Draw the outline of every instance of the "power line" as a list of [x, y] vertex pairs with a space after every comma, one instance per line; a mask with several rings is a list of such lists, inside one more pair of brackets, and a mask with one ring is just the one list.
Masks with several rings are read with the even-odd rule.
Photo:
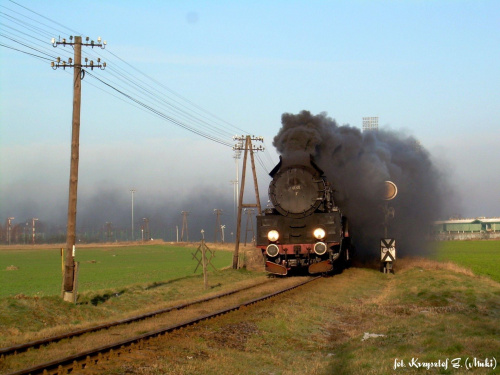
[[239, 132], [248, 133], [248, 131], [239, 128], [232, 124], [221, 119], [215, 115], [204, 109], [188, 99], [185, 98], [171, 89], [161, 83], [155, 79], [146, 74], [134, 67], [130, 64], [114, 54], [110, 51], [106, 51], [116, 57], [134, 70], [139, 73], [166, 90], [171, 93], [190, 104], [196, 108], [225, 123], [235, 129], [239, 131]]
[[8, 0], [12, 3], [16, 4], [16, 5], [25, 9], [39, 16], [56, 24], [60, 26], [65, 28], [75, 34], [81, 35], [82, 34], [67, 27], [68, 26], [63, 25], [58, 22], [47, 17], [28, 8], [12, 0]]
[[[99, 79], [86, 70], [85, 72], [104, 86], [104, 92], [116, 98], [127, 98], [126, 103], [140, 109], [145, 110], [193, 133], [231, 148], [231, 143], [223, 138], [229, 138], [236, 132], [250, 133], [224, 120], [184, 97], [152, 77], [144, 73], [111, 51], [105, 50], [111, 58], [106, 58], [108, 64], [107, 73]], [[46, 52], [47, 46], [39, 36], [44, 35], [53, 35], [54, 30], [61, 34], [60, 27], [80, 35], [80, 33], [56, 21], [26, 7], [14, 1], [10, 0], [11, 3], [58, 26], [54, 27], [22, 13], [3, 6], [0, 15], [9, 22], [20, 26], [24, 30], [9, 25], [0, 36], [10, 40], [19, 45], [43, 55], [55, 58], [52, 53]], [[39, 58], [46, 58], [1, 43], [2, 46]], [[6, 34], [8, 30], [19, 35], [14, 37]], [[93, 50], [87, 55], [95, 54], [102, 56], [99, 51]], [[172, 94], [175, 98], [170, 97], [165, 93]], [[145, 77], [148, 82], [140, 78]], [[119, 93], [118, 97], [112, 93]], [[21, 37], [20, 34], [28, 38]]]
[[199, 135], [205, 138], [216, 142], [229, 147], [233, 147], [231, 143], [213, 137], [179, 121], [146, 104], [126, 93], [114, 87], [86, 70], [86, 74], [87, 74], [112, 89], [129, 99], [150, 111], [155, 114], [195, 134]]
[[30, 55], [37, 58], [48, 60], [53, 60], [53, 58], [49, 58], [37, 55], [24, 51], [18, 49], [10, 46], [5, 45], [2, 43], [0, 43], [0, 46], [14, 50], [18, 52], [24, 53], [25, 54]]

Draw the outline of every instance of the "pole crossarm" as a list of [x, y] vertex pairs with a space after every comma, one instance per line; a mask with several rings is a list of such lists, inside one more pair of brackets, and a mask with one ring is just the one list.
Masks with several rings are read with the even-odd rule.
[[261, 137], [251, 136], [246, 136], [242, 135], [243, 136], [233, 136], [233, 140], [238, 141], [238, 143], [234, 145], [232, 149], [235, 151], [248, 151], [247, 147], [251, 147], [252, 151], [263, 151], [265, 150], [264, 146], [260, 145], [258, 146], [254, 145], [250, 142], [250, 146], [247, 145], [247, 143], [243, 144], [243, 141], [245, 141], [250, 137], [250, 141], [257, 141], [263, 142], [265, 138]]
[[[106, 69], [106, 62], [101, 62], [100, 58], [97, 58], [97, 64], [92, 60], [88, 60], [88, 58], [85, 58], [85, 64], [81, 64], [81, 58], [78, 62], [75, 56], [75, 63], [70, 57], [67, 62], [62, 60], [59, 56], [55, 61], [51, 62], [51, 66], [54, 70], [61, 67], [64, 69], [69, 68], [91, 68], [91, 70], [98, 68], [102, 70]], [[86, 43], [82, 42], [79, 36], [74, 37], [75, 41], [73, 43], [73, 36], [70, 36], [70, 42], [67, 42], [65, 38], [61, 40], [57, 41], [53, 37], [51, 41], [54, 48], [60, 45], [64, 46], [77, 46], [78, 44], [80, 51], [82, 46], [99, 47], [104, 49], [107, 43], [104, 40], [101, 44], [101, 39], [99, 36], [96, 44], [92, 39], [89, 43], [89, 37], [86, 37]], [[76, 49], [75, 52], [76, 55]]]

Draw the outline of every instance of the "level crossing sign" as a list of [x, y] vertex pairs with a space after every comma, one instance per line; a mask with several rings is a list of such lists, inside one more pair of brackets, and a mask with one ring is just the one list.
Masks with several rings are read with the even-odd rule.
[[396, 257], [395, 239], [387, 238], [381, 239], [381, 262], [390, 262], [395, 261]]

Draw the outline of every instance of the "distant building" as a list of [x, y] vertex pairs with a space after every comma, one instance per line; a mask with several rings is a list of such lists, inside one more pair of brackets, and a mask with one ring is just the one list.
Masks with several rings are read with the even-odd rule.
[[455, 219], [433, 222], [432, 232], [436, 238], [445, 240], [449, 239], [450, 240], [456, 239], [460, 240], [473, 239], [487, 239], [500, 238], [500, 218], [491, 218], [479, 217], [481, 218], [469, 219]]
[[363, 132], [368, 131], [378, 131], [378, 117], [363, 117], [362, 120], [362, 126]]

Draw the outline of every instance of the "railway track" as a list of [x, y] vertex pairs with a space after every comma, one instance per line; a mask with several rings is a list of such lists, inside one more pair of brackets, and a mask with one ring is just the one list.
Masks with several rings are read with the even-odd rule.
[[266, 284], [266, 282], [256, 284], [244, 287], [227, 292], [221, 293], [214, 296], [199, 299], [178, 305], [128, 318], [98, 325], [83, 329], [69, 332], [59, 335], [46, 338], [4, 348], [0, 348], [0, 358], [20, 353], [32, 349], [60, 341], [66, 339], [68, 339], [83, 335], [83, 334], [95, 332], [116, 326], [128, 324], [150, 318], [176, 310], [180, 310], [195, 305], [232, 295], [253, 288]]
[[[70, 373], [94, 365], [100, 361], [127, 353], [142, 345], [149, 339], [181, 329], [218, 316], [223, 315], [274, 297], [300, 287], [322, 277], [314, 277], [299, 283], [259, 297], [221, 309], [178, 323], [108, 344], [51, 361], [9, 373], [9, 375], [34, 374], [59, 374]], [[231, 295], [267, 283], [265, 282], [198, 300], [145, 314], [127, 319], [113, 322], [45, 339], [1, 349], [0, 354], [2, 358], [6, 356], [66, 339], [106, 329], [115, 326], [128, 324], [194, 305]]]

